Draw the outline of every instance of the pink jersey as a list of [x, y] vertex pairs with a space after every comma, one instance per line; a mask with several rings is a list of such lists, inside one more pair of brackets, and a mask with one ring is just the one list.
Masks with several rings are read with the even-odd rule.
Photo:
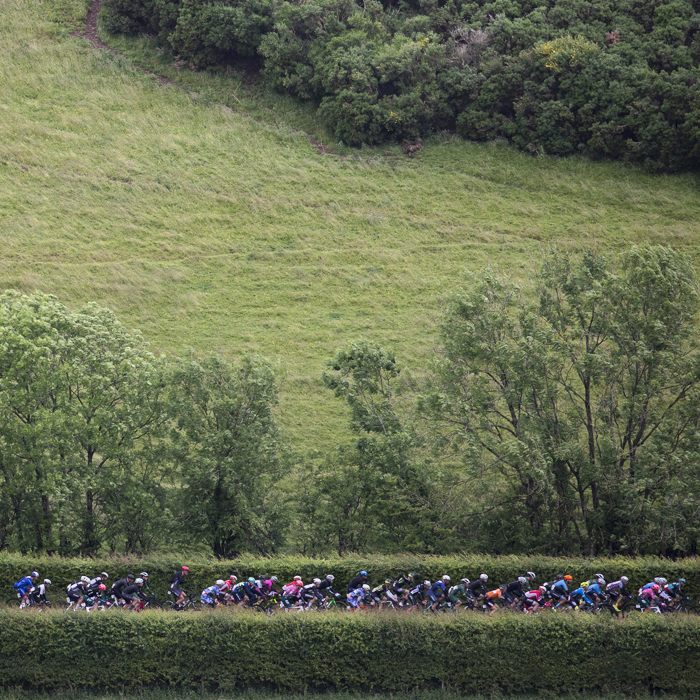
[[285, 595], [297, 595], [304, 584], [300, 581], [293, 581], [283, 586], [283, 591]]

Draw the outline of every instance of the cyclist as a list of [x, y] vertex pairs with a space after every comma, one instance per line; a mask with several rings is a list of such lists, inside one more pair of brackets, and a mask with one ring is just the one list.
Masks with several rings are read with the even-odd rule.
[[446, 595], [446, 587], [450, 581], [450, 577], [447, 575], [443, 575], [441, 579], [433, 583], [427, 591], [427, 595], [431, 603], [429, 609], [435, 613], [440, 600]]
[[368, 576], [367, 572], [363, 570], [364, 571], [360, 571], [359, 575], [353, 578], [348, 585], [348, 593], [358, 589], [367, 581]]
[[536, 611], [544, 597], [545, 591], [544, 585], [539, 587], [525, 592], [523, 603], [523, 608], [526, 614], [528, 614]]
[[661, 591], [661, 587], [656, 583], [652, 583], [651, 586], [640, 589], [638, 600], [638, 606], [643, 612], [647, 612], [652, 607], [652, 603], [657, 600], [657, 596]]
[[312, 583], [302, 586], [299, 592], [299, 597], [300, 601], [306, 610], [310, 610], [314, 601], [319, 599], [318, 591], [321, 584], [321, 579], [315, 577], [312, 582]]
[[208, 587], [202, 591], [200, 599], [203, 604], [215, 608], [219, 602], [219, 597], [225, 582], [219, 578], [214, 585]]
[[569, 597], [567, 584], [573, 580], [573, 577], [569, 575], [563, 575], [559, 574], [556, 578], [556, 581], [549, 586], [549, 594], [556, 602], [556, 607], [568, 601]]
[[682, 577], [676, 582], [669, 583], [662, 588], [659, 596], [667, 605], [672, 606], [676, 605], [682, 599], [682, 587], [686, 584], [686, 580]]
[[398, 596], [392, 591], [393, 581], [391, 578], [387, 578], [382, 584], [372, 589], [371, 594], [373, 600], [376, 604], [378, 608], [381, 608], [382, 601], [390, 601], [393, 603], [398, 603]]
[[536, 579], [536, 575], [533, 571], [529, 571], [525, 573], [525, 577], [527, 580], [528, 590], [532, 590], [532, 585]]
[[623, 576], [618, 580], [607, 584], [606, 588], [606, 592], [610, 597], [612, 604], [614, 610], [619, 613], [621, 604], [624, 598], [628, 596], [628, 594], [624, 587], [629, 580], [627, 576]]
[[90, 580], [87, 576], [82, 576], [81, 579], [68, 585], [66, 590], [68, 599], [70, 603], [73, 603], [76, 609], [83, 603], [85, 598], [87, 597]]
[[463, 606], [465, 603], [461, 600], [460, 595], [465, 596], [468, 600], [467, 588], [471, 581], [467, 578], [462, 578], [459, 584], [450, 587], [447, 592], [448, 600], [456, 607]]
[[503, 591], [501, 587], [491, 591], [487, 591], [484, 597], [484, 607], [490, 615], [498, 609], [496, 601], [501, 599], [503, 595]]
[[133, 574], [128, 574], [126, 578], [116, 581], [112, 586], [109, 594], [113, 596], [117, 603], [122, 599], [122, 593], [124, 589], [128, 586], [132, 585], [135, 578]]
[[34, 584], [39, 575], [37, 571], [33, 571], [28, 575], [18, 580], [13, 586], [17, 591], [17, 596], [20, 600], [20, 609], [26, 604], [26, 597], [30, 591], [34, 586]]
[[416, 583], [416, 573], [411, 572], [406, 575], [401, 575], [393, 582], [392, 591], [397, 597], [399, 601], [399, 605], [403, 607], [405, 604], [405, 599], [408, 593], [409, 589], [413, 587]]
[[51, 606], [51, 604], [46, 597], [47, 587], [51, 586], [51, 581], [48, 579], [44, 579], [43, 583], [33, 587], [27, 595], [28, 602], [33, 605], [44, 604]]
[[109, 577], [108, 572], [102, 572], [100, 575], [95, 577], [89, 581], [89, 592], [93, 593], [97, 591], [100, 583], [106, 583]]
[[182, 566], [180, 571], [176, 572], [174, 576], [172, 577], [171, 582], [170, 590], [175, 597], [175, 602], [176, 606], [180, 606], [185, 603], [186, 594], [182, 588], [185, 578], [191, 570], [186, 566]]
[[266, 575], [261, 578], [261, 589], [264, 595], [268, 596], [276, 591], [273, 586], [278, 582], [278, 576], [268, 576]]
[[[262, 597], [263, 595], [260, 582], [253, 577], [249, 577], [243, 584], [243, 589], [245, 594], [248, 598], [249, 603], [252, 607], [257, 603], [258, 599]], [[244, 600], [239, 604], [241, 605], [246, 601]]]
[[477, 580], [470, 583], [467, 587], [467, 594], [470, 599], [470, 605], [485, 597], [489, 590], [485, 587], [488, 580], [488, 574], [482, 573]]
[[143, 578], [137, 577], [131, 585], [126, 586], [122, 591], [121, 597], [124, 602], [124, 607], [134, 609], [137, 603], [144, 597], [141, 589], [144, 583]]
[[[366, 601], [370, 596], [370, 586], [367, 584], [362, 584], [361, 586], [347, 594], [348, 609], [357, 610], [359, 607], [361, 602]], [[369, 602], [372, 607], [375, 604], [371, 601]]]
[[298, 575], [293, 577], [292, 581], [282, 587], [282, 602], [286, 609], [291, 608], [293, 604], [297, 602], [299, 598], [299, 592], [304, 585], [301, 576]]
[[237, 577], [232, 574], [229, 577], [220, 588], [221, 593], [223, 594], [226, 600], [231, 600], [231, 592], [233, 587], [237, 581]]
[[430, 580], [426, 580], [421, 583], [418, 583], [412, 587], [410, 589], [408, 593], [408, 601], [411, 607], [408, 609], [412, 610], [415, 609], [419, 606], [424, 606], [426, 601], [426, 591], [430, 588], [431, 584]]
[[320, 596], [319, 600], [321, 604], [325, 604], [327, 598], [330, 594], [336, 598], [340, 597], [340, 593], [335, 591], [332, 587], [335, 579], [334, 575], [328, 574], [323, 580], [318, 588], [317, 596]]
[[601, 578], [597, 578], [595, 582], [588, 586], [586, 593], [586, 597], [591, 600], [592, 600], [595, 605], [599, 604], [604, 596], [603, 590], [604, 592], [606, 584], [605, 580]]
[[523, 586], [527, 585], [528, 581], [526, 577], [520, 576], [517, 580], [506, 585], [502, 597], [508, 604], [511, 609], [516, 609], [525, 595], [525, 591]]
[[142, 589], [144, 593], [151, 597], [155, 598], [155, 594], [148, 585], [148, 579], [149, 577], [147, 572], [144, 571], [139, 574], [139, 577], [143, 579], [144, 583]]

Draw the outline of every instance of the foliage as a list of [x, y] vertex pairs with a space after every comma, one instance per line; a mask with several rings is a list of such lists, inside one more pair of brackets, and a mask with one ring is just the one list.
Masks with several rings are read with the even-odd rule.
[[[535, 6], [488, 2], [481, 5], [458, 1], [439, 8], [403, 1], [396, 7], [373, 1], [360, 3], [349, 0], [315, 0], [300, 6], [286, 1], [276, 4], [254, 0], [206, 3], [178, 0], [172, 3], [178, 24], [166, 37], [175, 50], [201, 66], [235, 65], [236, 59], [257, 52], [264, 62], [264, 73], [276, 88], [316, 104], [338, 140], [353, 145], [414, 138], [455, 126], [463, 136], [473, 139], [507, 138], [532, 152], [562, 155], [585, 152], [594, 156], [617, 157], [663, 169], [697, 168], [699, 152], [699, 116], [700, 17], [691, 0], [668, 0], [661, 5], [624, 3], [614, 5], [554, 0]], [[143, 0], [105, 0], [105, 20], [111, 31], [132, 32], [155, 22], [156, 10], [144, 11]]]
[[693, 550], [697, 545], [697, 452], [699, 344], [695, 323], [699, 299], [693, 267], [685, 256], [663, 247], [634, 247], [622, 256], [618, 266], [592, 250], [577, 258], [552, 254], [546, 258], [538, 279], [538, 302], [527, 301], [512, 282], [491, 274], [453, 298], [443, 327], [444, 359], [437, 365], [439, 380], [423, 400], [423, 410], [434, 417], [442, 448], [461, 455], [466, 468], [485, 488], [473, 508], [489, 505], [494, 519], [502, 523], [497, 532], [490, 518], [484, 533], [493, 547], [495, 532], [504, 550], [545, 545], [550, 551], [612, 552], [643, 552], [656, 547], [661, 554]]
[[[130, 552], [148, 550], [161, 543], [173, 519], [181, 518], [180, 542], [207, 541], [217, 554], [239, 553], [245, 547], [271, 552], [280, 539], [271, 478], [276, 468], [277, 442], [271, 407], [276, 401], [275, 375], [263, 361], [246, 360], [239, 369], [216, 357], [176, 360], [171, 367], [148, 352], [140, 335], [128, 333], [111, 312], [92, 303], [72, 313], [50, 296], [8, 292], [0, 297], [0, 460], [0, 549], [91, 554], [103, 548]], [[166, 475], [175, 488], [166, 489]]]
[[191, 568], [184, 587], [187, 592], [196, 594], [220, 578], [227, 578], [231, 574], [241, 576], [277, 575], [282, 585], [298, 574], [306, 581], [332, 573], [336, 578], [337, 590], [343, 591], [360, 570], [367, 570], [372, 585], [408, 572], [416, 572], [420, 579], [437, 580], [446, 573], [455, 581], [465, 576], [473, 580], [481, 573], [489, 574], [489, 585], [495, 586], [513, 581], [527, 571], [535, 571], [538, 582], [553, 580], [557, 574], [567, 573], [573, 576], [575, 582], [587, 580], [596, 573], [602, 573], [609, 582], [625, 574], [630, 579], [629, 590], [634, 590], [658, 576], [664, 576], [671, 582], [683, 576], [689, 582], [685, 590], [694, 600], [700, 593], [700, 559], [694, 557], [672, 561], [659, 557], [628, 557], [620, 555], [613, 558], [553, 557], [539, 555], [515, 556], [496, 556], [485, 554], [461, 554], [437, 556], [414, 553], [392, 555], [347, 553], [342, 556], [315, 557], [296, 555], [279, 555], [268, 557], [245, 555], [229, 560], [197, 555], [98, 556], [93, 558], [76, 558], [40, 555], [22, 555], [2, 552], [0, 558], [0, 602], [15, 595], [12, 584], [32, 570], [37, 570], [42, 578], [47, 577], [54, 583], [49, 596], [57, 601], [64, 600], [65, 586], [85, 575], [94, 576], [105, 570], [113, 581], [128, 574], [146, 571], [149, 575], [149, 586], [163, 601], [173, 575], [184, 563]]
[[[470, 614], [440, 619], [417, 616], [328, 614], [321, 616], [278, 615], [271, 619], [253, 614], [222, 614], [211, 615], [147, 613], [140, 615], [84, 615], [3, 613], [0, 629], [0, 677], [4, 686], [52, 690], [66, 688], [135, 689], [147, 686], [165, 686], [225, 692], [238, 688], [271, 687], [279, 691], [303, 692], [310, 689], [396, 691], [446, 686], [466, 693], [495, 694], [521, 692], [642, 691], [695, 693], [700, 685], [700, 672], [695, 662], [700, 646], [700, 621], [692, 617], [670, 620], [647, 614], [621, 622], [600, 616], [497, 616], [493, 618]], [[583, 654], [576, 664], [561, 664], [561, 658], [577, 653], [582, 644], [592, 653]], [[42, 640], [28, 653], [26, 639]], [[299, 648], [305, 651], [305, 664], [298, 664]]]

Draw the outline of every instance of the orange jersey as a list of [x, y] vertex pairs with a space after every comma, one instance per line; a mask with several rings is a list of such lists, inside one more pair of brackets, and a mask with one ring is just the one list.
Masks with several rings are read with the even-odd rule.
[[486, 597], [487, 600], [492, 600], [495, 598], [500, 599], [502, 596], [502, 592], [500, 588], [490, 591], [487, 592]]

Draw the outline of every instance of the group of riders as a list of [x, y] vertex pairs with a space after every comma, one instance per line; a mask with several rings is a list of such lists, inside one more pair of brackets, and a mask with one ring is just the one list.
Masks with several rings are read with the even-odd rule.
[[[393, 608], [408, 611], [423, 610], [427, 613], [446, 610], [473, 609], [491, 613], [502, 607], [532, 613], [542, 608], [585, 610], [598, 609], [603, 603], [614, 613], [621, 612], [622, 606], [634, 597], [625, 588], [629, 581], [627, 575], [607, 584], [601, 573], [575, 587], [572, 575], [558, 575], [551, 581], [536, 585], [536, 573], [529, 571], [511, 582], [492, 589], [487, 588], [489, 577], [484, 572], [472, 582], [467, 577], [454, 584], [448, 574], [435, 581], [422, 580], [414, 571], [371, 587], [367, 571], [361, 571], [349, 583], [345, 592], [335, 591], [335, 575], [329, 574], [305, 584], [300, 575], [280, 586], [278, 577], [265, 575], [240, 580], [232, 573], [227, 580], [220, 579], [201, 591], [200, 603], [210, 609], [222, 605], [244, 606], [304, 610], [338, 608], [351, 610]], [[84, 576], [66, 587], [66, 599], [69, 607], [93, 609], [115, 605], [128, 609], [142, 609], [149, 599], [156, 598], [148, 586], [148, 573], [144, 571], [137, 578], [131, 573], [109, 585], [107, 571], [92, 578]], [[645, 611], [672, 611], [688, 599], [682, 593], [687, 581], [683, 577], [670, 583], [664, 577], [657, 577], [636, 591], [636, 608]], [[34, 571], [14, 584], [20, 607], [51, 605], [46, 596], [52, 581], [46, 579], [38, 584], [39, 572]], [[188, 598], [183, 589], [190, 567], [184, 566], [172, 576], [169, 593], [172, 597], [172, 609], [183, 609]]]

